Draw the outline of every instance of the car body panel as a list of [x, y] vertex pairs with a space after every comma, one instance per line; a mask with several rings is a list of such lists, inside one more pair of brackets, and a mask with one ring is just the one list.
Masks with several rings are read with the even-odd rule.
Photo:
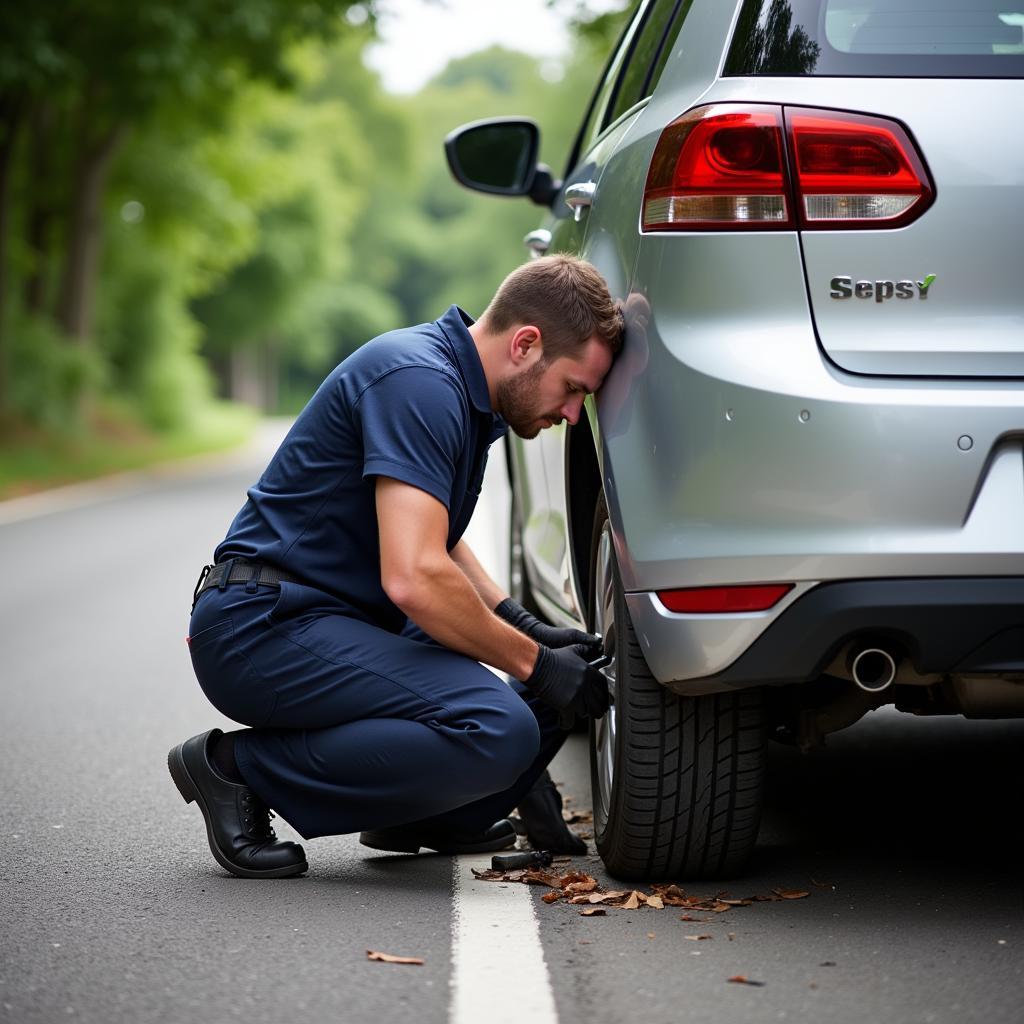
[[[639, 240], [613, 196], [602, 196], [600, 185], [607, 163], [632, 125], [635, 115], [626, 115], [600, 137], [594, 146], [566, 178], [555, 205], [558, 215], [549, 219], [544, 226], [551, 231], [550, 253], [571, 252], [582, 254], [601, 270], [613, 293], [618, 297], [624, 294], [633, 256]], [[533, 545], [528, 538], [524, 546], [527, 572], [535, 593], [549, 615], [557, 611], [584, 618], [573, 583], [566, 514], [565, 452], [567, 425], [563, 423], [544, 430], [534, 439], [517, 443], [530, 453], [524, 459], [542, 466], [545, 483], [541, 506], [531, 508], [530, 518], [538, 523]], [[591, 207], [582, 211], [578, 221], [564, 204], [565, 191], [572, 185], [587, 180], [597, 185]], [[628, 244], [610, 244], [605, 240], [609, 234]]]
[[[590, 261], [603, 273], [613, 297], [626, 304], [635, 256], [641, 240], [637, 229], [637, 195], [642, 188], [652, 141], [633, 142], [636, 124], [645, 119], [646, 101], [628, 110], [601, 133], [566, 174], [561, 192], [543, 226], [552, 232], [548, 252], [572, 252]], [[547, 487], [538, 519], [545, 525], [535, 536], [544, 546], [524, 544], [526, 568], [535, 596], [551, 619], [582, 622], [586, 614], [574, 579], [567, 517], [566, 463], [567, 427], [563, 425], [544, 430], [536, 440], [515, 442], [529, 461], [542, 463]], [[733, 16], [720, 5], [694, 3], [679, 39], [686, 54], [673, 53], [665, 71], [686, 65], [687, 88], [696, 97], [713, 82], [719, 68], [721, 43]], [[564, 202], [564, 194], [571, 185], [588, 180], [597, 184], [592, 204], [576, 222]], [[645, 5], [641, 5], [623, 39], [624, 47], [644, 14]], [[591, 417], [595, 419], [592, 400], [588, 399]]]
[[[929, 376], [1024, 376], [1024, 291], [1019, 284], [1024, 230], [1024, 134], [1010, 129], [1006, 111], [1024, 109], [1024, 80], [992, 80], [738, 77], [720, 79], [705, 96], [703, 102], [754, 102], [852, 111], [895, 119], [909, 129], [931, 173], [937, 192], [934, 204], [915, 222], [898, 230], [801, 232], [808, 290], [819, 340], [831, 359], [844, 369], [866, 374]], [[925, 279], [930, 273], [936, 276], [925, 301], [919, 298], [877, 300], [877, 288], [863, 298], [832, 299], [831, 279], [839, 275], [869, 282]]]
[[[780, 233], [758, 237], [759, 273], [752, 276], [738, 304], [730, 283], [749, 255], [751, 236], [650, 236], [642, 243], [635, 279], [645, 283], [650, 310], [646, 329], [629, 334], [629, 357], [616, 364], [598, 399], [606, 487], [624, 587], [630, 592], [747, 582], [804, 582], [849, 578], [971, 574], [1024, 574], [1024, 415], [1021, 388], [1010, 382], [871, 381], [844, 373], [832, 365], [816, 344], [792, 235]], [[674, 616], [645, 598], [628, 598], [653, 673], [662, 681], [695, 678], [719, 671], [785, 607], [744, 620], [734, 616]], [[678, 625], [677, 643], [664, 642], [665, 625]], [[664, 430], [667, 409], [672, 411], [672, 431]]]
[[[626, 343], [598, 396], [587, 404], [627, 605], [653, 675], [682, 692], [709, 692], [700, 681], [726, 670], [802, 595], [839, 580], [1024, 576], [1024, 381], [1024, 289], [1014, 288], [1024, 207], [1024, 142], [1000, 121], [1024, 99], [1021, 80], [791, 77], [719, 77], [737, 4], [695, 0], [655, 93], [610, 126], [565, 181], [596, 180], [594, 202], [578, 224], [557, 200], [550, 251], [573, 251], [596, 264], [626, 308]], [[936, 202], [906, 228], [857, 231], [640, 232], [641, 197], [651, 156], [665, 126], [687, 110], [708, 103], [744, 102], [856, 111], [901, 121], [916, 140], [936, 185]], [[553, 621], [584, 624], [581, 581], [575, 579], [567, 504], [574, 484], [566, 478], [569, 431], [561, 426], [530, 442], [515, 441], [517, 473], [545, 479], [543, 498], [533, 486], [526, 519], [544, 524], [524, 544], [534, 597]], [[790, 582], [796, 588], [771, 611], [745, 615], [678, 615], [667, 611], [653, 592], [673, 588]], [[916, 280], [936, 274], [928, 300], [879, 302], [829, 297], [831, 279]]]

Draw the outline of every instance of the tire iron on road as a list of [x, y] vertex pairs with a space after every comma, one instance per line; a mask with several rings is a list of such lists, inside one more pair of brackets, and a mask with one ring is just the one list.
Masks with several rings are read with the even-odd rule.
[[553, 854], [549, 851], [524, 851], [497, 855], [492, 856], [491, 865], [492, 870], [502, 872], [524, 868], [545, 868], [550, 867], [553, 861]]

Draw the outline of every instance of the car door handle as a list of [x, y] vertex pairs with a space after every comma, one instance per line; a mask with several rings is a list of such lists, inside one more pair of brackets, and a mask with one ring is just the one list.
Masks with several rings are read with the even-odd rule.
[[552, 238], [552, 232], [543, 228], [539, 228], [528, 233], [523, 239], [523, 243], [530, 251], [532, 257], [539, 257], [544, 255], [550, 246]]
[[579, 223], [584, 208], [589, 208], [592, 204], [596, 187], [596, 183], [592, 181], [574, 183], [565, 189], [564, 203], [574, 211], [574, 220]]

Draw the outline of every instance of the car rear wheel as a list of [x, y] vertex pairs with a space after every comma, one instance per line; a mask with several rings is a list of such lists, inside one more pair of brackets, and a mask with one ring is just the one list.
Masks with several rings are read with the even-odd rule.
[[604, 670], [614, 702], [606, 716], [591, 723], [590, 738], [594, 833], [599, 854], [611, 875], [623, 879], [720, 877], [737, 873], [754, 849], [762, 802], [765, 745], [762, 693], [758, 690], [680, 698], [652, 677], [629, 619], [616, 560], [604, 497], [600, 498], [596, 512], [592, 557], [591, 628], [603, 635], [611, 660]]

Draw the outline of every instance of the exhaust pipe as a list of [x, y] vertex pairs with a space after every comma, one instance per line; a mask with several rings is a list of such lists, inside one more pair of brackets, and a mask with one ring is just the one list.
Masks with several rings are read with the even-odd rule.
[[896, 660], [892, 654], [884, 649], [872, 647], [854, 648], [851, 654], [850, 669], [854, 682], [860, 689], [869, 693], [878, 693], [888, 688], [895, 679], [897, 667]]

